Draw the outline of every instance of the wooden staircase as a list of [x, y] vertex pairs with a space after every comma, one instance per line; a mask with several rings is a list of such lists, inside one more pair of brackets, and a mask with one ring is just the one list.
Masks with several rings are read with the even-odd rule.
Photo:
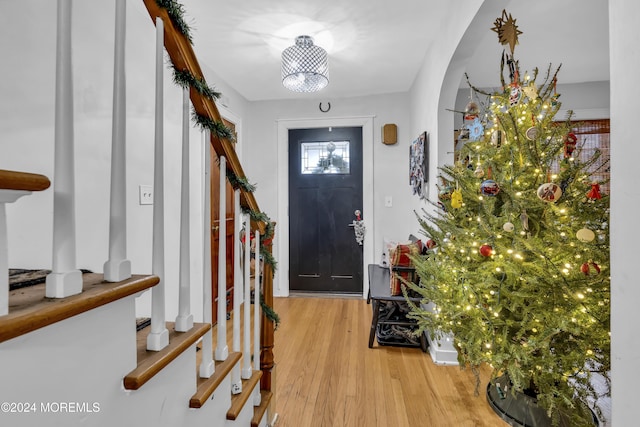
[[[107, 281], [101, 273], [82, 274], [82, 291], [76, 295], [48, 298], [46, 283], [9, 291], [5, 278], [8, 268], [5, 204], [31, 192], [47, 190], [50, 180], [42, 175], [0, 170], [0, 303], [7, 308], [0, 312], [0, 355], [9, 355], [12, 363], [0, 363], [0, 402], [14, 402], [14, 411], [0, 413], [0, 424], [15, 426], [49, 425], [134, 426], [247, 426], [266, 427], [274, 417], [272, 380], [274, 324], [263, 314], [256, 321], [260, 323], [260, 369], [254, 368], [250, 377], [241, 381], [241, 392], [233, 394], [232, 379], [246, 355], [234, 351], [221, 361], [216, 361], [214, 373], [206, 379], [198, 369], [203, 351], [203, 337], [217, 327], [226, 327], [205, 322], [196, 323], [185, 332], [176, 331], [174, 322], [165, 322], [169, 335], [169, 344], [157, 351], [149, 351], [147, 338], [152, 328], [135, 329], [136, 302], [141, 295], [165, 285], [163, 278], [155, 274], [137, 275], [115, 282]], [[203, 74], [189, 42], [175, 27], [161, 1], [143, 0], [153, 22], [158, 18], [163, 19], [165, 48], [175, 67], [203, 80]], [[209, 142], [219, 157], [224, 157], [230, 173], [237, 177], [245, 177], [232, 142], [211, 132]], [[195, 113], [217, 122], [222, 122], [214, 101], [191, 88], [189, 94]], [[265, 304], [273, 307], [273, 270], [265, 263], [262, 283]], [[240, 187], [240, 204], [245, 211], [260, 212], [252, 193]], [[251, 228], [265, 234], [268, 224], [252, 218]], [[250, 305], [248, 299], [243, 306], [248, 310]]]

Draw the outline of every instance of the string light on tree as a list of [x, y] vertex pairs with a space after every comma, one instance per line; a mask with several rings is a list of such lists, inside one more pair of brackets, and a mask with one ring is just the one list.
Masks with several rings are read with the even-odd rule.
[[[592, 157], [582, 148], [583, 141], [571, 128], [570, 118], [556, 118], [561, 106], [557, 85], [560, 67], [521, 72], [513, 51], [521, 34], [513, 17], [505, 12], [493, 24], [500, 43], [508, 47], [500, 60], [499, 90], [491, 93], [478, 89], [467, 79], [480, 111], [472, 111], [486, 126], [477, 140], [457, 147], [456, 162], [440, 167], [442, 188], [449, 188], [437, 211], [425, 210], [418, 218], [423, 231], [435, 243], [428, 256], [415, 262], [421, 282], [411, 288], [438, 306], [437, 315], [414, 305], [410, 310], [425, 330], [453, 334], [461, 363], [473, 366], [490, 365], [496, 374], [507, 373], [513, 390], [521, 391], [534, 384], [538, 403], [553, 414], [570, 414], [571, 425], [588, 424], [590, 414], [579, 412], [568, 402], [595, 398], [588, 384], [589, 370], [601, 372], [607, 379], [610, 363], [609, 196], [593, 178], [596, 153]], [[451, 197], [454, 188], [461, 196]]]

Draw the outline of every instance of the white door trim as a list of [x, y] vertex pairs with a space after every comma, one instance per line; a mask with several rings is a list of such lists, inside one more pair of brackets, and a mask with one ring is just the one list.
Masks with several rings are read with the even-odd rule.
[[277, 120], [278, 151], [277, 158], [277, 198], [278, 208], [276, 234], [276, 252], [275, 257], [278, 261], [278, 266], [274, 280], [274, 296], [289, 296], [289, 290], [289, 221], [288, 144], [288, 129], [303, 129], [335, 126], [333, 127], [361, 126], [363, 131], [363, 204], [362, 211], [366, 229], [363, 251], [363, 299], [368, 295], [368, 264], [374, 263], [374, 223], [373, 192], [374, 188], [373, 153], [373, 122], [374, 116], [359, 116], [355, 117], [310, 119], [287, 119]]

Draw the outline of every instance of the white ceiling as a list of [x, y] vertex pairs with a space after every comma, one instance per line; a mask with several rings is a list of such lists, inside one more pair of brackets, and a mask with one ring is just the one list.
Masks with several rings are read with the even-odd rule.
[[[219, 77], [250, 101], [312, 97], [333, 98], [408, 91], [423, 63], [426, 50], [443, 36], [444, 26], [456, 25], [455, 17], [456, 7], [462, 4], [438, 0], [244, 0], [240, 2], [201, 0], [183, 0], [186, 20], [193, 31], [195, 51], [202, 66], [211, 68]], [[608, 43], [608, 0], [539, 0], [533, 3], [522, 0], [505, 2], [506, 9], [516, 20], [522, 33], [515, 54], [524, 72], [536, 66], [544, 72], [549, 64], [562, 65], [559, 83], [609, 80]], [[303, 34], [314, 37], [316, 44], [326, 49], [329, 55], [330, 85], [315, 95], [292, 93], [282, 87], [280, 73], [280, 57], [282, 50], [292, 44], [296, 36]], [[468, 72], [473, 83], [480, 87], [499, 86], [499, 66], [502, 49], [495, 32], [491, 31], [494, 21], [486, 23], [486, 33], [468, 66]]]

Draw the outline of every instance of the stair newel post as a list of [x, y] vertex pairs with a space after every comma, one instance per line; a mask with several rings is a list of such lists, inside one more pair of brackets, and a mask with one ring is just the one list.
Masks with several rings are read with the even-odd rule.
[[73, 92], [71, 29], [72, 4], [70, 0], [58, 0], [57, 9], [56, 74], [55, 107], [54, 201], [53, 246], [53, 261], [52, 272], [46, 277], [46, 296], [52, 298], [61, 298], [80, 293], [82, 289], [82, 274], [76, 267], [75, 190]]
[[[211, 253], [212, 233], [211, 210], [211, 162], [212, 148], [210, 142], [210, 134], [208, 130], [204, 133], [204, 148], [203, 152], [204, 162], [204, 180], [203, 185], [204, 193], [202, 197], [204, 210], [203, 217], [203, 229], [204, 233], [203, 246], [203, 322], [212, 324], [212, 262]], [[215, 364], [213, 360], [212, 331], [210, 328], [202, 338], [202, 357], [198, 375], [202, 378], [210, 378], [213, 374], [215, 370]]]
[[[242, 270], [241, 266], [242, 244], [240, 237], [242, 226], [242, 220], [240, 202], [240, 190], [235, 188], [234, 193], [234, 258], [234, 293], [233, 316], [233, 335], [232, 352], [241, 352], [241, 320], [240, 309], [242, 296]], [[231, 373], [232, 394], [237, 394], [242, 392], [242, 385], [239, 364], [235, 364]]]
[[[272, 391], [272, 377], [271, 373], [275, 366], [273, 350], [274, 344], [274, 324], [263, 312], [261, 318], [261, 344], [260, 367], [263, 374], [261, 378], [261, 390]], [[274, 271], [270, 264], [265, 262], [262, 274], [262, 292], [265, 304], [270, 307], [273, 307], [273, 279]], [[265, 245], [265, 250], [272, 253], [272, 243]], [[275, 222], [273, 226], [275, 229]]]
[[163, 113], [163, 91], [164, 25], [162, 19], [158, 17], [156, 21], [156, 63], [155, 112], [154, 184], [153, 227], [152, 273], [160, 278], [160, 282], [152, 290], [151, 330], [147, 338], [147, 349], [153, 351], [159, 351], [168, 345], [168, 331], [166, 327], [165, 310], [164, 247], [164, 192]]
[[[259, 230], [255, 230], [255, 246], [254, 250], [255, 258], [254, 283], [254, 312], [253, 355], [254, 366], [253, 369], [257, 371], [260, 369], [260, 296], [261, 295], [260, 288], [261, 267], [260, 260], [260, 234]], [[261, 398], [260, 387], [256, 387], [254, 391], [253, 403], [255, 407], [261, 404]]]
[[131, 277], [131, 262], [126, 259], [126, 237], [127, 233], [126, 222], [126, 89], [125, 64], [126, 0], [116, 0], [116, 7], [114, 61], [114, 68], [112, 142], [110, 206], [109, 245], [109, 258], [104, 265], [104, 280], [111, 282], [119, 282]]
[[218, 296], [217, 331], [216, 360], [221, 361], [227, 360], [228, 352], [226, 328], [226, 186], [227, 181], [226, 176], [226, 157], [221, 155], [219, 159], [220, 164], [219, 207], [218, 249]]
[[179, 268], [180, 272], [179, 285], [179, 310], [175, 324], [175, 330], [181, 332], [185, 332], [189, 330], [193, 327], [193, 318], [190, 307], [190, 207], [190, 185], [189, 181], [190, 173], [190, 165], [189, 132], [190, 126], [189, 115], [190, 97], [189, 99], [190, 88], [186, 86], [183, 90], [182, 144], [181, 196], [180, 243], [180, 255]]
[[251, 316], [250, 297], [250, 282], [251, 238], [251, 229], [250, 214], [245, 214], [245, 227], [244, 266], [244, 307], [243, 311], [244, 317], [244, 325], [243, 334], [244, 338], [243, 349], [242, 378], [247, 379], [251, 378], [252, 370], [250, 357], [251, 357], [250, 341], [251, 327], [250, 314]]

